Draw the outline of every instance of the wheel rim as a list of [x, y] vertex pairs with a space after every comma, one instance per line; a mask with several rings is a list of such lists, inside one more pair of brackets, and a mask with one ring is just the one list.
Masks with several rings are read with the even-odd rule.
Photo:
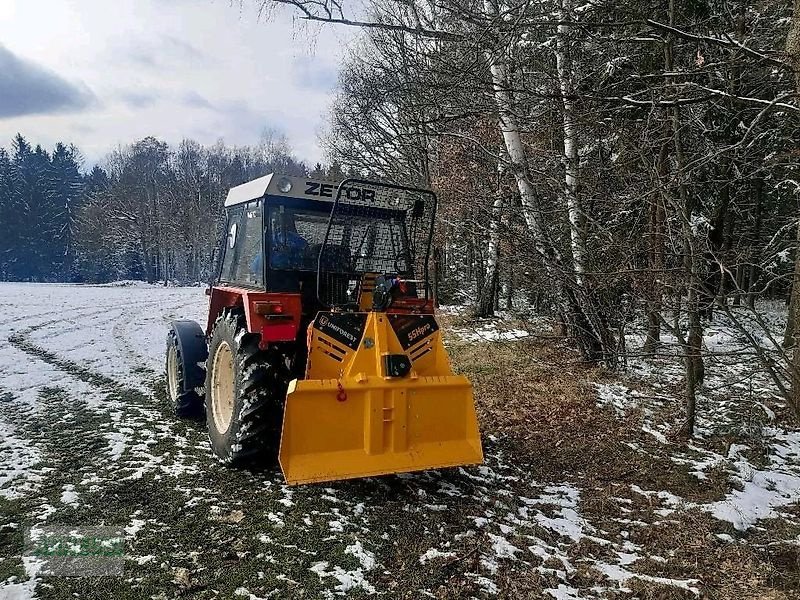
[[225, 433], [228, 429], [232, 420], [235, 392], [235, 387], [233, 361], [233, 354], [228, 343], [223, 341], [219, 345], [216, 350], [212, 364], [212, 377], [211, 388], [212, 410], [215, 427], [219, 433]]
[[177, 359], [177, 350], [175, 346], [170, 346], [168, 350], [167, 359], [167, 372], [168, 388], [170, 399], [174, 402], [176, 402], [179, 393]]

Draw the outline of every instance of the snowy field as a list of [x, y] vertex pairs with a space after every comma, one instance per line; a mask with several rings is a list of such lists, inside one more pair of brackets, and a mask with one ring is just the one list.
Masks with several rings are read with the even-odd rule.
[[[648, 488], [621, 480], [598, 481], [582, 475], [582, 465], [553, 478], [513, 453], [515, 448], [483, 422], [486, 463], [481, 467], [288, 488], [278, 472], [228, 471], [217, 464], [208, 450], [203, 424], [174, 419], [163, 396], [163, 343], [169, 320], [188, 317], [204, 323], [207, 299], [201, 288], [169, 288], [139, 284], [99, 286], [0, 284], [0, 598], [169, 598], [315, 598], [383, 596], [393, 598], [672, 598], [727, 597], [709, 584], [707, 572], [685, 567], [680, 543], [656, 532], [709, 519], [708, 552], [727, 557], [755, 543], [748, 535], [767, 531], [757, 543], [798, 544], [797, 503], [800, 498], [800, 434], [772, 424], [764, 399], [769, 384], [755, 374], [746, 382], [754, 408], [763, 405], [758, 458], [738, 437], [722, 451], [711, 443], [720, 427], [731, 427], [723, 400], [709, 391], [701, 413], [698, 442], [687, 447], [670, 442], [660, 410], [676, 402], [673, 386], [680, 372], [643, 363], [632, 366], [630, 379], [591, 383], [594, 410], [624, 421], [637, 414], [631, 437], [618, 445], [633, 456], [664, 458], [694, 491], [684, 496], [680, 489]], [[120, 526], [126, 533], [125, 575], [103, 579], [39, 577], [37, 559], [21, 555], [23, 531], [49, 525]], [[453, 343], [518, 344], [528, 336], [524, 330], [487, 323], [449, 334]], [[780, 520], [784, 538], [773, 537], [775, 519]]]

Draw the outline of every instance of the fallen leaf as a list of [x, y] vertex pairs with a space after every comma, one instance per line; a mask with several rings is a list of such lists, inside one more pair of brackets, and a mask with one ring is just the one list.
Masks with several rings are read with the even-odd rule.
[[235, 510], [230, 513], [226, 515], [217, 516], [213, 519], [219, 522], [232, 524], [236, 524], [240, 522], [244, 519], [244, 515], [243, 511], [239, 510]]

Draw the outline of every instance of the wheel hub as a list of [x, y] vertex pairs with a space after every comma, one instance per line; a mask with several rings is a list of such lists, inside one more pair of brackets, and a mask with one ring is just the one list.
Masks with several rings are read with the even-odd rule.
[[222, 341], [217, 348], [212, 363], [211, 394], [213, 419], [217, 431], [222, 434], [227, 432], [232, 420], [235, 394], [235, 382], [232, 350], [227, 342]]
[[174, 345], [170, 345], [167, 356], [167, 377], [168, 389], [170, 400], [174, 403], [176, 402], [179, 394], [178, 373], [178, 367], [177, 350]]

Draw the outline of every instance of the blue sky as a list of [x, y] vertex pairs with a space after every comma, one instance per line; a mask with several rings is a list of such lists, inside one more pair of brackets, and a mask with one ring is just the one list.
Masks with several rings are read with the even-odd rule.
[[265, 128], [285, 132], [298, 157], [312, 163], [324, 158], [317, 141], [336, 81], [338, 64], [354, 31], [299, 24], [285, 11], [264, 18], [252, 0], [0, 0], [0, 146], [6, 146], [19, 130], [32, 142], [50, 145], [60, 140], [77, 143], [89, 163], [100, 160], [110, 149], [151, 134], [172, 143], [188, 136], [208, 145], [221, 138], [232, 145], [256, 143]]

